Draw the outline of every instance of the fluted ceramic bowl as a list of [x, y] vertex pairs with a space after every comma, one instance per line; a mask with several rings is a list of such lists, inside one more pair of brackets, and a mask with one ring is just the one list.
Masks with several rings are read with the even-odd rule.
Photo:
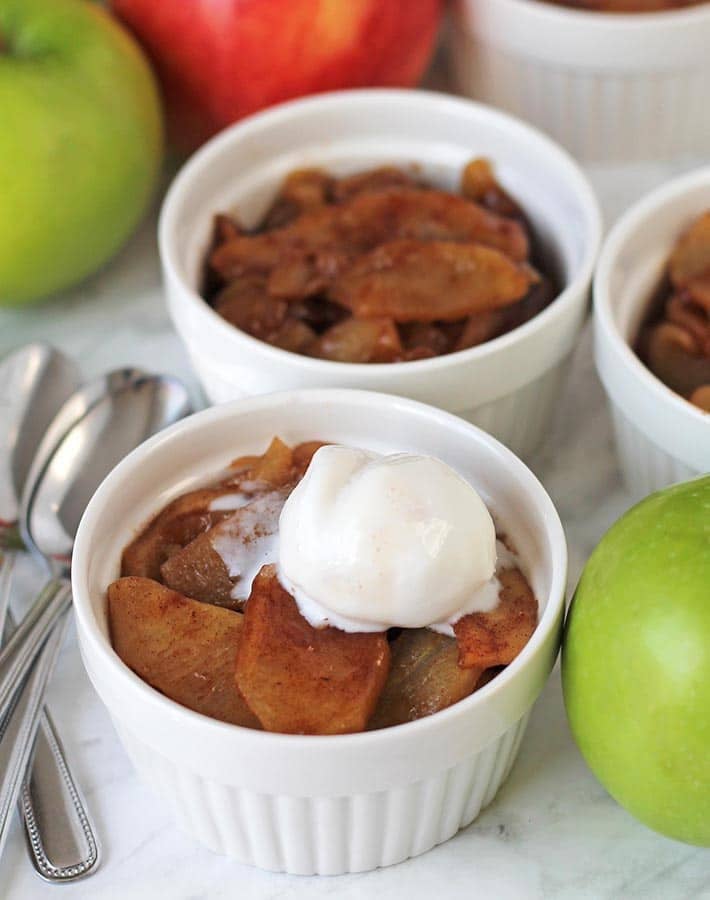
[[[463, 420], [417, 402], [382, 394], [343, 390], [307, 390], [256, 397], [215, 407], [182, 422], [139, 447], [108, 476], [90, 503], [78, 531], [73, 560], [73, 590], [80, 645], [86, 669], [143, 781], [171, 808], [180, 827], [214, 850], [262, 868], [303, 874], [357, 872], [397, 863], [445, 841], [476, 818], [480, 810], [492, 801], [515, 761], [530, 712], [551, 670], [558, 651], [566, 578], [566, 545], [559, 518], [546, 492], [525, 465], [493, 438]], [[112, 648], [108, 634], [106, 588], [119, 574], [121, 550], [140, 526], [170, 500], [221, 469], [234, 456], [263, 451], [274, 434], [291, 443], [316, 438], [382, 451], [405, 450], [441, 457], [477, 488], [504, 531], [514, 542], [539, 603], [539, 624], [522, 653], [488, 685], [447, 709], [414, 722], [377, 731], [337, 736], [306, 736], [266, 733], [213, 720], [173, 702], [145, 683], [122, 662]]]

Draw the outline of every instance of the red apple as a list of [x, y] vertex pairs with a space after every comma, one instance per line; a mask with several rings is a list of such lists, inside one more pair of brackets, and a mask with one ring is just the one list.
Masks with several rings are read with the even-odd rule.
[[112, 8], [138, 38], [154, 62], [166, 96], [170, 132], [180, 148], [189, 149], [232, 122], [269, 105], [301, 95], [340, 88], [364, 86], [411, 86], [419, 80], [430, 57], [442, 7], [442, 0], [178, 0], [164, 3], [153, 0], [111, 0]]

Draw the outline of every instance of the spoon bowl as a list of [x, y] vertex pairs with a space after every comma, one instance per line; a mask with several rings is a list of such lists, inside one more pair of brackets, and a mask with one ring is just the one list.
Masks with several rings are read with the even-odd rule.
[[20, 500], [35, 451], [58, 410], [79, 386], [80, 378], [78, 367], [71, 359], [46, 343], [38, 342], [19, 348], [0, 362], [0, 526], [11, 527], [18, 518]]
[[180, 382], [167, 376], [151, 376], [134, 369], [126, 369], [110, 373], [84, 388], [84, 401], [92, 394], [95, 402], [86, 404], [86, 411], [69, 423], [79, 406], [74, 399], [56, 418], [57, 427], [41, 445], [31, 470], [21, 504], [20, 523], [23, 538], [30, 551], [49, 564], [55, 573], [67, 576], [74, 537], [84, 510], [95, 490], [104, 478], [124, 456], [148, 437], [187, 414], [190, 408], [186, 390]]
[[122, 457], [153, 434], [186, 415], [191, 410], [186, 388], [176, 379], [167, 376], [147, 375], [133, 368], [110, 373], [80, 389], [61, 408], [39, 449], [38, 455], [29, 472], [20, 508], [20, 528], [28, 549], [44, 562], [52, 575], [10, 640], [0, 652], [0, 720], [9, 713], [15, 693], [28, 672], [37, 653], [58, 619], [69, 607], [72, 597], [68, 579], [74, 535], [85, 506], [98, 485]]

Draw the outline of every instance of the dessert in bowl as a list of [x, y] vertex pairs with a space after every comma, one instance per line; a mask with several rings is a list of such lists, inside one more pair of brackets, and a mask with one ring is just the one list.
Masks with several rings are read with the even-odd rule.
[[706, 383], [710, 374], [708, 359], [708, 300], [705, 285], [707, 263], [706, 211], [710, 205], [710, 169], [705, 168], [682, 177], [654, 191], [630, 209], [617, 223], [606, 240], [595, 277], [594, 294], [595, 354], [597, 370], [608, 397], [614, 424], [617, 450], [625, 479], [634, 496], [640, 498], [654, 490], [710, 471], [710, 416], [705, 410]]
[[155, 689], [196, 711], [241, 726], [285, 733], [339, 734], [393, 726], [438, 712], [487, 683], [523, 649], [537, 625], [538, 604], [515, 554], [496, 533], [492, 517], [474, 488], [438, 458], [404, 453], [384, 454], [309, 440], [292, 448], [275, 436], [264, 454], [235, 459], [218, 480], [173, 499], [123, 550], [120, 579], [109, 584], [107, 595], [111, 642], [122, 660]]
[[296, 170], [287, 175], [270, 209], [255, 229], [245, 229], [237, 212], [216, 215], [213, 241], [205, 260], [204, 296], [224, 319], [252, 336], [280, 348], [316, 358], [349, 363], [399, 363], [430, 358], [475, 347], [517, 328], [547, 307], [558, 293], [553, 274], [544, 274], [545, 261], [523, 209], [499, 184], [489, 159], [473, 159], [463, 168], [460, 194], [438, 189], [402, 167], [384, 166], [338, 178], [321, 169]]
[[670, 255], [666, 276], [650, 309], [637, 341], [639, 355], [653, 373], [669, 387], [706, 412], [710, 413], [710, 210], [706, 210], [681, 233]]
[[[491, 437], [458, 418], [412, 401], [374, 393], [328, 390], [273, 394], [224, 405], [197, 415], [140, 448], [107, 478], [88, 509], [76, 542], [74, 590], [83, 661], [140, 774], [172, 807], [182, 827], [215, 849], [261, 867], [300, 873], [358, 871], [407, 859], [450, 837], [492, 800], [515, 759], [531, 707], [547, 678], [557, 652], [566, 578], [566, 545], [554, 507], [538, 482], [519, 460]], [[341, 652], [355, 638], [370, 649], [357, 655], [357, 666], [366, 667], [346, 696], [354, 703], [327, 717], [328, 723], [357, 706], [358, 714], [338, 731], [357, 731], [362, 723], [371, 729], [362, 733], [282, 733], [325, 730], [299, 720], [296, 727], [284, 726], [284, 710], [293, 709], [293, 700], [273, 704], [273, 690], [265, 702], [262, 683], [275, 681], [262, 664], [277, 661], [282, 643], [266, 639], [279, 628], [261, 628], [261, 615], [247, 625], [249, 605], [264, 586], [263, 579], [271, 580], [254, 607], [284, 608], [283, 585], [274, 598], [272, 569], [261, 572], [252, 585], [244, 624], [253, 632], [239, 683], [255, 720], [238, 725], [205, 716], [155, 690], [123, 662], [112, 646], [106, 590], [119, 577], [123, 551], [165, 504], [197, 487], [205, 487], [236, 456], [260, 454], [278, 433], [292, 449], [313, 438], [368, 452], [368, 465], [361, 466], [364, 480], [350, 500], [358, 510], [371, 508], [362, 498], [379, 493], [392, 450], [445, 462], [480, 497], [480, 506], [472, 499], [476, 532], [493, 539], [495, 532], [480, 526], [490, 509], [498, 532], [515, 551], [536, 612], [510, 663], [481, 687], [468, 668], [466, 689], [432, 712], [411, 720], [411, 697], [396, 684], [387, 712], [395, 719], [375, 721], [361, 714], [378, 685], [377, 659], [392, 650], [400, 636], [378, 630], [350, 634], [332, 624], [334, 616], [354, 617], [344, 586], [326, 612], [329, 623], [302, 621], [326, 642], [338, 631]], [[394, 618], [411, 627], [418, 640], [431, 632], [421, 626], [429, 620], [448, 618], [458, 602], [456, 579], [441, 579], [436, 608], [405, 620], [393, 593], [385, 624]], [[296, 587], [321, 604], [318, 585], [281, 555], [278, 563]], [[332, 488], [333, 472], [327, 467], [309, 488], [307, 477], [290, 497], [298, 491]], [[490, 556], [482, 552], [472, 570], [485, 582], [490, 576]], [[310, 532], [305, 524], [295, 533], [305, 535], [297, 560], [306, 557]], [[370, 606], [361, 617], [382, 629]], [[333, 534], [334, 507], [322, 520]], [[303, 507], [295, 510], [296, 523], [308, 523]], [[319, 703], [300, 705], [317, 718]], [[238, 618], [240, 612], [211, 606], [219, 613]], [[394, 651], [389, 662], [391, 673], [400, 665]], [[289, 524], [282, 519], [283, 539], [288, 544]], [[317, 657], [326, 651], [321, 643], [314, 644]], [[286, 595], [289, 618], [295, 601]], [[450, 648], [453, 637], [437, 635]], [[335, 572], [347, 585], [347, 570]], [[275, 727], [268, 708], [281, 718]], [[155, 581], [155, 590], [172, 592]], [[323, 448], [327, 453], [354, 452]]]
[[[411, 397], [456, 413], [485, 428], [522, 455], [529, 455], [547, 434], [564, 383], [564, 368], [585, 317], [588, 288], [601, 234], [599, 211], [589, 185], [576, 164], [544, 136], [497, 112], [456, 98], [413, 91], [367, 90], [328, 94], [282, 105], [230, 128], [200, 150], [175, 178], [161, 213], [159, 241], [169, 311], [210, 400], [217, 402], [274, 390], [308, 387], [344, 387], [376, 390]], [[463, 170], [472, 157], [487, 158], [494, 167], [496, 185], [522, 209], [536, 240], [535, 267], [556, 278], [560, 292], [553, 299], [543, 298], [530, 318], [526, 312], [511, 331], [496, 325], [485, 342], [457, 350], [458, 337], [435, 332], [423, 340], [385, 328], [371, 339], [376, 351], [369, 359], [398, 358], [397, 339], [414, 354], [399, 361], [344, 362], [324, 357], [322, 342], [318, 353], [306, 356], [297, 345], [275, 346], [226, 321], [203, 297], [205, 258], [213, 241], [215, 213], [237, 212], [241, 227], [250, 232], [263, 222], [289, 175], [297, 170], [317, 170], [336, 185], [374, 169], [394, 169], [432, 189], [415, 191], [435, 203], [442, 193], [466, 207], [469, 220], [478, 207], [455, 197]], [[405, 242], [422, 235], [406, 230], [400, 218], [399, 227], [385, 235]], [[515, 269], [516, 294], [522, 300], [529, 287], [528, 276]], [[460, 253], [458, 245], [449, 241], [435, 251], [448, 257]], [[305, 325], [324, 329], [305, 314]], [[383, 251], [378, 237], [371, 252]], [[521, 228], [506, 218], [507, 228]], [[266, 242], [271, 230], [257, 237]], [[359, 202], [371, 203], [366, 194]]]
[[563, 0], [455, 0], [452, 50], [457, 86], [462, 93], [497, 106], [530, 121], [567, 147], [577, 159], [590, 163], [616, 163], [665, 161], [706, 156], [710, 146], [710, 123], [706, 114], [706, 87], [710, 72], [710, 2], [679, 4], [670, 0]]

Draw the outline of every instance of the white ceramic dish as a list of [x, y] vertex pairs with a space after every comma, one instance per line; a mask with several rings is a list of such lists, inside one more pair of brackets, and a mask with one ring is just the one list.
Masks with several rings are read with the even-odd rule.
[[707, 114], [707, 91], [710, 78], [710, 3], [675, 11], [639, 14], [610, 14], [576, 10], [536, 0], [457, 0], [454, 11], [453, 55], [457, 86], [463, 93], [523, 117], [565, 145], [578, 159], [588, 162], [668, 161], [685, 156], [702, 157], [710, 151], [710, 118]]
[[[304, 874], [356, 872], [396, 863], [447, 840], [491, 802], [514, 762], [531, 708], [550, 672], [558, 650], [566, 580], [566, 545], [560, 521], [549, 497], [531, 472], [509, 451], [485, 433], [458, 418], [410, 400], [370, 392], [325, 390], [275, 394], [222, 405], [195, 415], [142, 445], [108, 476], [91, 501], [79, 528], [73, 560], [73, 590], [80, 645], [86, 669], [141, 777], [172, 809], [180, 827], [214, 850], [263, 868]], [[541, 607], [538, 627], [520, 656], [489, 685], [445, 711], [403, 726], [363, 734], [323, 737], [270, 734], [217, 722], [166, 699], [131, 672], [114, 653], [107, 633], [105, 588], [118, 575], [121, 550], [140, 525], [170, 499], [222, 468], [232, 456], [263, 450], [274, 433], [291, 442], [317, 437], [382, 450], [403, 449], [438, 455], [475, 485], [517, 547]]]
[[618, 455], [628, 487], [637, 498], [670, 484], [710, 471], [710, 417], [668, 388], [641, 362], [632, 348], [652, 296], [661, 279], [673, 246], [681, 231], [710, 206], [710, 171], [709, 167], [678, 179], [652, 193], [629, 210], [613, 228], [604, 245], [594, 282], [595, 357], [598, 372], [608, 396], [614, 424]]
[[[456, 98], [416, 91], [369, 90], [334, 93], [289, 103], [239, 123], [212, 140], [191, 159], [176, 178], [165, 201], [160, 221], [159, 240], [169, 311], [211, 402], [218, 402], [276, 390], [307, 387], [343, 387], [369, 389], [411, 397], [459, 414], [497, 436], [523, 457], [531, 453], [546, 434], [562, 388], [565, 361], [574, 345], [585, 314], [589, 285], [600, 242], [601, 225], [597, 204], [585, 176], [565, 153], [539, 133], [499, 112]], [[478, 154], [493, 159], [501, 179], [529, 213], [538, 234], [556, 260], [565, 288], [551, 306], [525, 325], [482, 346], [435, 359], [388, 365], [346, 364], [307, 358], [270, 346], [234, 328], [214, 312], [196, 292], [214, 212], [235, 207], [246, 224], [258, 223], [285, 174], [298, 167], [321, 166], [337, 173], [357, 171], [383, 163], [418, 164], [425, 177], [450, 189], [456, 189], [464, 163]]]

